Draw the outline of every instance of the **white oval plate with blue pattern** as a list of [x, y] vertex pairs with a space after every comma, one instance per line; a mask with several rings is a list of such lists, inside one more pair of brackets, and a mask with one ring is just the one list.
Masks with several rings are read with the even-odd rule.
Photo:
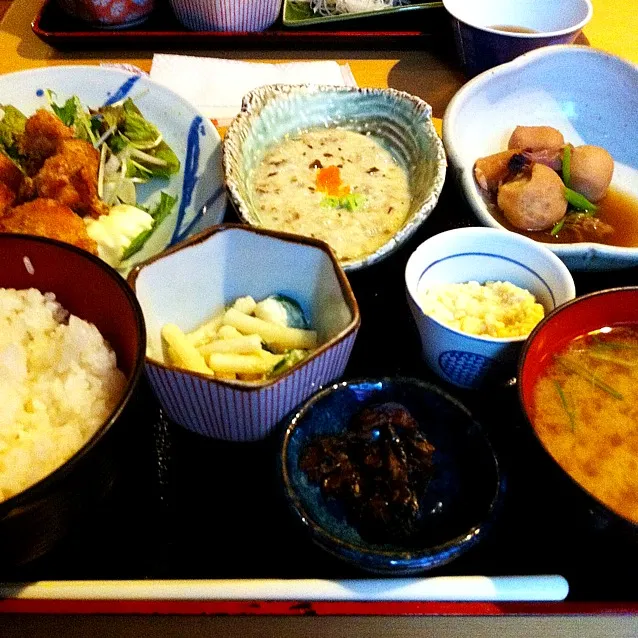
[[54, 91], [58, 104], [76, 94], [86, 107], [96, 107], [130, 97], [149, 121], [155, 124], [180, 160], [180, 171], [169, 179], [155, 179], [138, 187], [138, 203], [153, 206], [163, 191], [178, 198], [174, 211], [157, 229], [142, 249], [120, 266], [119, 271], [125, 275], [132, 267], [196, 233], [222, 221], [226, 207], [226, 197], [221, 160], [221, 138], [212, 123], [193, 106], [177, 94], [145, 77], [115, 68], [85, 65], [87, 66], [61, 66], [33, 69], [0, 76], [0, 104], [12, 104], [28, 116], [47, 105], [46, 90]]

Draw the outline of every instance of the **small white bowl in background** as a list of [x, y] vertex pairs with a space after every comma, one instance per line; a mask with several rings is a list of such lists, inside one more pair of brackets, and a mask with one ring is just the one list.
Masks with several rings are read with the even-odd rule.
[[170, 0], [171, 6], [178, 20], [189, 29], [197, 31], [252, 32], [263, 31], [275, 22], [282, 8], [282, 0]]
[[484, 0], [478, 1], [458, 0], [443, 0], [444, 7], [451, 16], [457, 52], [462, 66], [467, 75], [472, 76], [493, 67], [512, 60], [522, 54], [540, 47], [559, 44], [570, 44], [575, 41], [585, 25], [591, 20], [593, 9], [591, 0]]
[[[482, 225], [504, 229], [491, 212], [474, 178], [473, 168], [477, 159], [505, 150], [510, 136], [517, 125], [547, 125], [558, 129], [572, 145], [590, 144], [603, 146], [616, 161], [611, 187], [638, 199], [638, 109], [628, 105], [638, 104], [638, 67], [618, 57], [590, 47], [572, 45], [546, 47], [526, 54], [509, 63], [485, 72], [464, 85], [450, 101], [443, 118], [443, 140], [453, 173], [465, 198]], [[596, 271], [638, 266], [638, 247], [621, 247], [588, 242], [576, 243], [547, 243], [547, 247], [562, 259], [571, 270]], [[583, 78], [588, 78], [588, 84], [596, 90], [583, 91]]]
[[[129, 282], [135, 291], [143, 311], [148, 334], [146, 368], [151, 387], [170, 418], [187, 429], [213, 438], [236, 441], [260, 440], [266, 437], [282, 418], [322, 386], [339, 378], [345, 369], [360, 325], [359, 310], [348, 280], [326, 243], [293, 235], [238, 225], [228, 224], [218, 226], [138, 266], [129, 276]], [[319, 346], [312, 354], [283, 374], [263, 382], [249, 382], [218, 379], [170, 365], [164, 359], [161, 335], [162, 325], [175, 323], [185, 332], [190, 332], [239, 297], [251, 295], [258, 301], [272, 294], [285, 294], [300, 304], [310, 324], [318, 333]]]
[[475, 388], [490, 384], [503, 383], [513, 376], [518, 355], [526, 337], [498, 338], [467, 334], [448, 326], [424, 313], [419, 304], [419, 293], [436, 284], [447, 283], [506, 281], [529, 291], [544, 308], [545, 314], [575, 297], [575, 285], [569, 270], [554, 254], [541, 244], [518, 234], [488, 228], [472, 227], [451, 230], [435, 235], [421, 244], [410, 257], [406, 266], [405, 274], [408, 302], [419, 332], [424, 359], [431, 369], [446, 381], [463, 388]]

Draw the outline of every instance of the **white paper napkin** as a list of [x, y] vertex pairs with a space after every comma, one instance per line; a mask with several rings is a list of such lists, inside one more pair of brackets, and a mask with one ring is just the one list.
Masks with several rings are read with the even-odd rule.
[[240, 110], [242, 97], [251, 90], [267, 84], [319, 84], [357, 86], [348, 64], [341, 65], [334, 61], [314, 61], [273, 64], [246, 62], [213, 58], [164, 54], [154, 54], [150, 75], [153, 80], [170, 88], [189, 101], [208, 117], [215, 120], [220, 126], [226, 126]]

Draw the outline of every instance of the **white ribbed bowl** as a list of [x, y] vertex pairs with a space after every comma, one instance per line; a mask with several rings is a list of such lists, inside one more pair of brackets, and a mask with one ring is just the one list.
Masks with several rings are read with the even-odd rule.
[[[360, 324], [359, 310], [348, 280], [332, 252], [324, 242], [241, 225], [228, 224], [215, 227], [139, 266], [129, 276], [129, 282], [135, 291], [143, 311], [148, 337], [146, 369], [151, 387], [168, 416], [183, 427], [208, 437], [234, 441], [251, 441], [265, 438], [281, 419], [322, 386], [336, 380], [342, 375], [349, 358]], [[274, 293], [284, 293], [300, 303], [311, 325], [318, 333], [320, 346], [307, 358], [282, 375], [261, 383], [215, 379], [206, 375], [177, 368], [164, 361], [160, 330], [165, 323], [175, 323], [185, 331], [191, 331], [238, 297], [248, 295], [260, 300]]]
[[191, 30], [202, 31], [255, 32], [264, 30], [273, 24], [281, 11], [282, 0], [170, 0], [171, 6], [178, 20], [186, 27]]

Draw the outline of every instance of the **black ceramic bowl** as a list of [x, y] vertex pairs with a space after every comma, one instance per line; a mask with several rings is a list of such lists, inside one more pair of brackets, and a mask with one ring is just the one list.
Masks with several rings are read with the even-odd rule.
[[[326, 551], [366, 571], [397, 576], [419, 573], [448, 563], [477, 544], [487, 532], [497, 512], [504, 486], [495, 454], [485, 434], [464, 406], [435, 386], [416, 379], [402, 378], [355, 380], [338, 383], [320, 391], [305, 403], [285, 426], [280, 461], [285, 493], [292, 511], [316, 543]], [[435, 448], [433, 459], [434, 474], [419, 499], [421, 515], [415, 532], [406, 542], [376, 543], [363, 539], [356, 525], [349, 521], [342, 503], [330, 497], [324, 497], [318, 485], [309, 481], [306, 473], [298, 467], [300, 458], [309, 443], [318, 436], [344, 432], [353, 417], [365, 407], [388, 402], [398, 403], [404, 406], [416, 420], [420, 430]]]
[[2, 260], [0, 271], [0, 287], [17, 289], [36, 288], [43, 292], [53, 292], [64, 308], [83, 319], [94, 323], [115, 351], [119, 367], [126, 376], [126, 387], [120, 400], [110, 416], [89, 441], [64, 464], [42, 480], [0, 504], [0, 566], [19, 565], [41, 556], [51, 549], [89, 512], [93, 511], [110, 492], [118, 473], [117, 448], [126, 436], [124, 420], [144, 364], [146, 336], [141, 310], [135, 297], [123, 278], [103, 261], [75, 247], [49, 239], [22, 235], [0, 234], [0, 253]]

